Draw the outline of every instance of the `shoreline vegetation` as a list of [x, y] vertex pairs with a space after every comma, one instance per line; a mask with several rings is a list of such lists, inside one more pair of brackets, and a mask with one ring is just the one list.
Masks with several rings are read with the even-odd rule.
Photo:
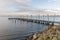
[[31, 36], [30, 36], [25, 40], [60, 40], [60, 25], [55, 25], [48, 28], [48, 29], [42, 32], [40, 32], [36, 34], [36, 33]]

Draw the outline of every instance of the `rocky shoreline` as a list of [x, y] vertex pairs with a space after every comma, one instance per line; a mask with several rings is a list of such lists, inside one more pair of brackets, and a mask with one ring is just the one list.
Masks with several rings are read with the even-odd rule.
[[32, 34], [34, 35], [28, 37], [26, 40], [60, 40], [60, 25], [55, 25], [53, 26], [52, 26], [46, 30], [42, 32], [36, 34]]

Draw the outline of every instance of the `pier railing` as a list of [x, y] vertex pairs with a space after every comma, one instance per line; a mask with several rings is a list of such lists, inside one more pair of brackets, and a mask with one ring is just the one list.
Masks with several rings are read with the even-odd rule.
[[55, 21], [55, 15], [53, 16], [51, 16], [52, 20], [50, 20], [50, 15], [22, 15], [18, 18], [28, 19], [32, 19], [39, 20], [44, 20], [51, 21]]
[[[49, 15], [22, 15], [18, 18], [8, 18], [11, 19], [18, 19], [24, 21], [32, 22], [44, 24], [48, 24], [51, 25], [49, 24], [53, 25], [55, 23], [60, 23], [60, 22], [55, 22], [55, 17], [56, 15], [51, 16]], [[51, 19], [52, 19], [52, 20], [51, 21]]]

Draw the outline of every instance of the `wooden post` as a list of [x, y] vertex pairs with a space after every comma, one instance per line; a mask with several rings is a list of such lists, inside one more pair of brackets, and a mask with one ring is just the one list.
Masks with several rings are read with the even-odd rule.
[[53, 17], [53, 21], [52, 25], [54, 25], [55, 20], [55, 16], [56, 16], [54, 13]]
[[40, 16], [38, 14], [37, 19], [37, 23], [41, 23], [38, 21], [40, 20]]
[[44, 19], [44, 14], [43, 16], [43, 21]]
[[49, 15], [47, 15], [48, 19], [48, 23], [49, 21]]
[[37, 14], [37, 22], [38, 24], [38, 20], [39, 16]]
[[55, 15], [56, 17], [55, 13], [54, 16], [53, 20], [55, 23]]
[[47, 17], [48, 19], [47, 22], [48, 20], [47, 24], [49, 25], [49, 15], [47, 13]]
[[20, 17], [21, 19], [21, 14]]
[[31, 14], [31, 18], [32, 20], [32, 16]]
[[27, 14], [27, 18], [28, 20], [28, 16]]
[[42, 15], [42, 24], [44, 24], [44, 21], [43, 23], [44, 19], [44, 15]]
[[23, 18], [24, 20], [24, 16], [23, 14]]
[[38, 15], [38, 19], [40, 20], [40, 15]]
[[23, 19], [23, 16], [22, 17]]
[[21, 15], [20, 18], [22, 17]]
[[39, 21], [40, 19], [40, 14], [39, 16]]

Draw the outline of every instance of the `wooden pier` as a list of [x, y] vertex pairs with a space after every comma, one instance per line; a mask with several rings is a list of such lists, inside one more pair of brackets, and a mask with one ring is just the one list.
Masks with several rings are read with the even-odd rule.
[[43, 20], [34, 19], [30, 18], [32, 19], [24, 18], [8, 18], [9, 20], [12, 19], [20, 20], [30, 22], [41, 24], [50, 25], [54, 25], [54, 22], [53, 21], [49, 21]]
[[[55, 15], [51, 17], [53, 17], [53, 21], [52, 22], [49, 18], [49, 15], [47, 15], [47, 19], [49, 20], [44, 20], [45, 18], [44, 17], [46, 16], [43, 15], [41, 20], [40, 17], [41, 19], [40, 15], [36, 16], [35, 15], [36, 19], [32, 18], [35, 16], [29, 15], [31, 16], [25, 15], [27, 16], [22, 15], [24, 16], [20, 16], [18, 19], [18, 17], [16, 18], [12, 17], [14, 18], [8, 18], [9, 20], [12, 19], [20, 20], [30, 22], [42, 24], [50, 25], [54, 25], [54, 23], [56, 23], [60, 24], [60, 22], [56, 22], [55, 19]], [[43, 20], [42, 21], [42, 19], [43, 19]]]

